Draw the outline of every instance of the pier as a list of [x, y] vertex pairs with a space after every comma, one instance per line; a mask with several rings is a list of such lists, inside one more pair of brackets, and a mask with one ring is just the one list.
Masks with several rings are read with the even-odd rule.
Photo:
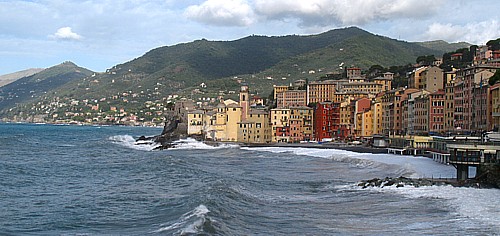
[[449, 144], [447, 147], [449, 151], [449, 163], [453, 165], [457, 170], [457, 180], [467, 180], [469, 177], [469, 167], [477, 167], [476, 178], [480, 177], [486, 174], [486, 169], [494, 168], [498, 168], [500, 164], [499, 160], [500, 152], [500, 146], [496, 145], [463, 144]]

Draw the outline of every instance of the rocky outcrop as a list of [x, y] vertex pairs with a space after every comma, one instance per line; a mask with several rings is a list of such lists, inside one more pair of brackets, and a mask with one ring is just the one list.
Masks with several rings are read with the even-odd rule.
[[174, 146], [173, 142], [185, 137], [185, 124], [180, 123], [174, 116], [166, 121], [163, 129], [161, 134], [156, 136], [150, 137], [141, 136], [136, 141], [151, 141], [160, 145], [154, 149], [156, 150], [161, 150], [171, 148], [175, 147]]
[[401, 187], [410, 186], [418, 187], [423, 186], [446, 185], [451, 183], [442, 180], [422, 179], [423, 178], [416, 179], [403, 177], [392, 178], [388, 177], [382, 179], [376, 178], [368, 180], [359, 181], [358, 186], [363, 188], [372, 187], [379, 187], [381, 188], [389, 186]]
[[455, 179], [440, 179], [418, 178], [418, 179], [403, 177], [402, 176], [395, 178], [387, 177], [383, 179], [376, 178], [368, 180], [364, 180], [360, 181], [357, 185], [362, 188], [374, 187], [378, 187], [382, 188], [390, 186], [400, 187], [411, 186], [415, 187], [430, 186], [438, 186], [449, 185], [457, 187], [463, 187], [486, 188], [494, 188], [497, 186], [482, 183], [482, 182], [475, 179], [462, 180], [458, 181]]

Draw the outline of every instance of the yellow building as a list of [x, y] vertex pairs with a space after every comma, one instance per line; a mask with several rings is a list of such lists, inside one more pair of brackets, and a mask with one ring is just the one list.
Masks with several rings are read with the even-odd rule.
[[411, 88], [420, 88], [422, 83], [422, 74], [427, 67], [418, 67], [420, 68], [416, 68], [410, 75], [408, 83], [408, 87]]
[[372, 94], [377, 94], [383, 91], [383, 85], [382, 83], [370, 82], [354, 82], [356, 83], [352, 83], [342, 84], [342, 90], [347, 93], [352, 92], [362, 92]]
[[228, 104], [226, 107], [227, 120], [226, 125], [226, 140], [229, 141], [237, 141], [238, 129], [238, 124], [241, 120], [240, 121], [241, 115], [241, 107], [237, 104], [231, 103], [233, 104]]
[[373, 134], [382, 134], [383, 131], [382, 126], [382, 106], [381, 101], [378, 101], [376, 100], [372, 103], [371, 108], [373, 120], [372, 121], [372, 126]]
[[188, 135], [199, 135], [203, 134], [204, 111], [202, 110], [192, 110], [187, 113], [188, 131]]
[[388, 91], [392, 89], [392, 82], [394, 74], [390, 72], [387, 72], [383, 74], [383, 77], [377, 77], [371, 80], [373, 81], [373, 82], [381, 85], [382, 87], [382, 91]]
[[270, 116], [272, 128], [272, 142], [289, 142], [289, 124], [290, 116], [291, 112], [289, 108], [275, 108], [270, 111], [271, 116]]
[[364, 138], [371, 137], [373, 134], [373, 113], [371, 110], [367, 110], [357, 113], [356, 112], [355, 132], [355, 136]]
[[322, 102], [327, 101], [333, 101], [335, 93], [335, 90], [337, 82], [336, 82], [332, 80], [327, 80], [325, 81], [314, 81], [309, 83], [307, 87], [307, 96], [308, 94], [307, 104]]
[[350, 104], [350, 101], [340, 102], [340, 128], [342, 129], [349, 130], [347, 135], [349, 135], [353, 127], [351, 127], [351, 120], [352, 108]]
[[281, 86], [273, 85], [273, 97], [275, 101], [277, 98], [277, 94], [287, 91], [288, 91], [289, 87], [290, 86]]
[[271, 128], [270, 123], [269, 114], [266, 110], [261, 110], [251, 109], [248, 114], [247, 119], [238, 123], [239, 127], [238, 128], [238, 133], [237, 138], [238, 142], [247, 143], [270, 143], [272, 138], [271, 133]]
[[188, 113], [188, 135], [203, 135], [203, 138], [219, 141], [237, 141], [237, 136], [238, 124], [241, 120], [241, 107], [236, 103], [229, 100], [219, 104], [214, 108], [210, 108], [194, 110]]

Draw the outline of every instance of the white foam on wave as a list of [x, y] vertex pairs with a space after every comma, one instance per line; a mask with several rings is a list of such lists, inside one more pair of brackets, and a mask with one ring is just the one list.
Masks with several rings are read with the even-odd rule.
[[430, 177], [438, 178], [442, 177], [451, 178], [456, 176], [456, 170], [451, 166], [445, 165], [435, 162], [431, 159], [426, 157], [412, 156], [405, 156], [389, 154], [382, 154], [360, 153], [336, 149], [303, 148], [271, 147], [244, 147], [242, 149], [280, 153], [288, 152], [298, 155], [304, 155], [329, 159], [340, 162], [352, 164], [354, 166], [360, 168], [375, 168], [380, 167], [380, 164], [384, 164], [400, 166], [401, 170], [399, 172], [408, 174], [408, 177], [416, 178], [425, 177], [432, 178]]
[[482, 189], [461, 187], [445, 186], [427, 186], [419, 187], [407, 186], [398, 188], [394, 186], [386, 186], [383, 188], [368, 188], [375, 191], [384, 192], [390, 192], [399, 194], [409, 198], [419, 198], [438, 199], [447, 200], [442, 202], [446, 204], [461, 217], [465, 219], [470, 219], [483, 224], [492, 228], [494, 232], [500, 232], [500, 208], [496, 207], [500, 205], [500, 189]]
[[239, 147], [239, 146], [235, 144], [230, 144], [220, 143], [219, 142], [217, 146], [209, 145], [203, 142], [195, 140], [196, 139], [191, 138], [187, 138], [185, 139], [181, 139], [172, 143], [175, 147], [175, 149], [215, 149], [230, 148], [234, 148]]
[[116, 144], [123, 146], [127, 148], [144, 151], [150, 151], [161, 145], [154, 142], [145, 142], [141, 141], [137, 142], [136, 141], [131, 135], [115, 135], [117, 136], [113, 136], [109, 137], [109, 140]]
[[207, 214], [210, 212], [208, 208], [205, 205], [201, 204], [194, 209], [182, 215], [177, 221], [173, 223], [163, 227], [153, 232], [154, 233], [158, 233], [166, 231], [177, 230], [176, 235], [196, 234], [202, 232], [202, 227], [206, 219]]

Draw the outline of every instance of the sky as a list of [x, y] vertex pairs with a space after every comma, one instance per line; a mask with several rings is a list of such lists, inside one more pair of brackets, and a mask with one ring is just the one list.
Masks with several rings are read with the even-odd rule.
[[0, 75], [6, 74], [30, 68], [47, 68], [68, 61], [97, 72], [102, 72], [109, 68], [141, 56], [151, 49], [185, 43], [200, 39], [229, 41], [252, 35], [265, 35], [270, 36], [318, 34], [333, 29], [355, 26], [375, 34], [411, 42], [419, 41], [442, 40], [449, 42], [467, 42], [478, 45], [484, 45], [488, 40], [500, 38], [500, 1], [495, 0], [334, 0], [0, 0]]

